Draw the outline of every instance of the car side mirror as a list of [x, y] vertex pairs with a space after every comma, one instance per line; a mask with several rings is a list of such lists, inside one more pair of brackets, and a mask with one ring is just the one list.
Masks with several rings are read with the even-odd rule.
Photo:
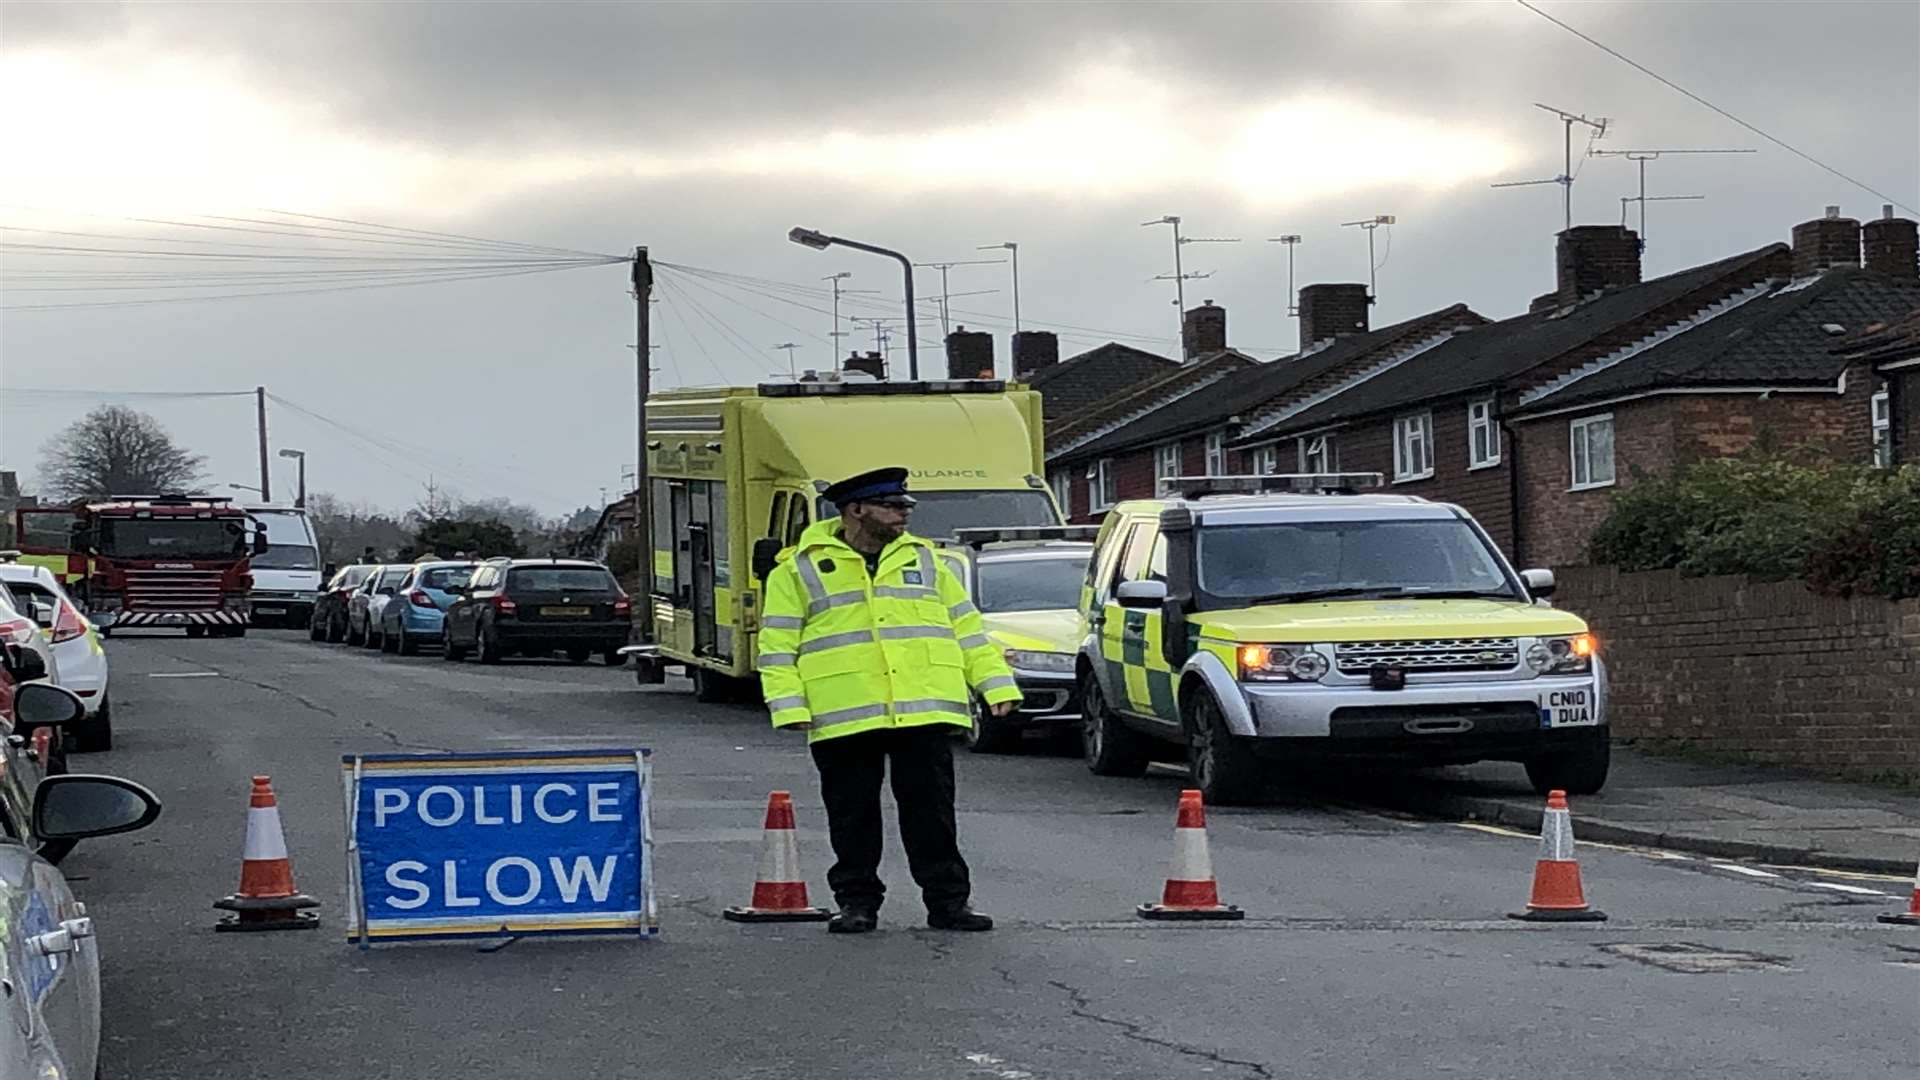
[[44, 727], [63, 727], [85, 717], [85, 703], [74, 693], [64, 688], [45, 683], [32, 683], [17, 688], [13, 699], [14, 729], [18, 732]]
[[16, 683], [25, 683], [48, 677], [48, 670], [44, 660], [38, 653], [23, 647], [9, 644], [0, 647], [0, 660]]
[[1169, 594], [1165, 582], [1150, 580], [1121, 582], [1116, 592], [1116, 598], [1122, 607], [1132, 609], [1157, 609], [1162, 607]]
[[768, 577], [776, 565], [778, 556], [784, 545], [778, 538], [767, 537], [756, 540], [752, 554], [752, 570], [754, 577], [763, 581]]
[[256, 556], [266, 554], [271, 546], [267, 536], [264, 532], [256, 532], [252, 540], [251, 553]]
[[52, 604], [42, 600], [35, 600], [30, 603], [32, 620], [42, 628], [52, 627], [56, 617], [56, 611]]
[[162, 808], [157, 798], [144, 786], [115, 776], [66, 774], [43, 778], [36, 789], [31, 815], [32, 832], [42, 839], [81, 839], [111, 835], [142, 829], [158, 818]]
[[1551, 597], [1556, 589], [1554, 572], [1549, 569], [1529, 569], [1523, 571], [1521, 575], [1522, 580], [1528, 590], [1535, 598], [1542, 599]]

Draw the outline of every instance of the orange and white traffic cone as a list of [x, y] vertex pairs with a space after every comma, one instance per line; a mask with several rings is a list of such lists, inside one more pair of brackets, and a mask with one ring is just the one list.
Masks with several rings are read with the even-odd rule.
[[239, 892], [215, 902], [214, 907], [235, 913], [215, 924], [218, 931], [252, 931], [308, 929], [318, 926], [318, 916], [302, 909], [317, 907], [319, 902], [296, 891], [275, 795], [268, 776], [253, 776]]
[[1565, 791], [1555, 790], [1550, 792], [1543, 820], [1540, 849], [1530, 898], [1524, 912], [1510, 913], [1509, 917], [1520, 920], [1561, 922], [1604, 921], [1608, 916], [1589, 906], [1584, 896], [1578, 862], [1574, 852], [1574, 835]]
[[1181, 791], [1176, 823], [1174, 854], [1160, 903], [1138, 905], [1135, 913], [1142, 918], [1158, 920], [1236, 920], [1244, 917], [1243, 910], [1220, 901], [1209, 854], [1202, 794], [1196, 788]]
[[1917, 871], [1911, 899], [1908, 910], [1903, 913], [1890, 913], [1879, 915], [1877, 921], [1893, 924], [1920, 926], [1920, 871]]
[[830, 911], [809, 905], [807, 886], [800, 868], [794, 812], [790, 793], [785, 791], [770, 792], [765, 818], [763, 841], [750, 903], [745, 906], [727, 907], [722, 914], [727, 920], [741, 922], [778, 922], [823, 921], [831, 917]]

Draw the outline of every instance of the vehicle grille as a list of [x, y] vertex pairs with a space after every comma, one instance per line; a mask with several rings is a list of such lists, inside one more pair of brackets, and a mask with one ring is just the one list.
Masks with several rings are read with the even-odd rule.
[[1339, 643], [1334, 646], [1336, 665], [1341, 674], [1366, 675], [1375, 665], [1398, 666], [1411, 671], [1498, 671], [1511, 669], [1519, 663], [1518, 644], [1513, 638], [1470, 638], [1356, 643]]
[[140, 569], [127, 571], [126, 606], [128, 610], [153, 611], [198, 611], [215, 610], [221, 607], [221, 573], [217, 570], [165, 570]]

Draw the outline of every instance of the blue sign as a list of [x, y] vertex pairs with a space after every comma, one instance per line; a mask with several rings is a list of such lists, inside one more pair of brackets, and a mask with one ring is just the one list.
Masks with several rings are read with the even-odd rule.
[[650, 935], [658, 930], [652, 883], [650, 811], [650, 750], [597, 750], [583, 751], [351, 755], [342, 757], [347, 814], [351, 924], [348, 937], [365, 947], [370, 940], [608, 933]]

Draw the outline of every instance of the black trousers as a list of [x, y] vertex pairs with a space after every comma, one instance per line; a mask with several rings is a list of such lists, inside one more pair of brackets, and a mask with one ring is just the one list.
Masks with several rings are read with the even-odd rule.
[[891, 784], [910, 870], [929, 911], [952, 911], [966, 906], [970, 895], [969, 870], [958, 849], [954, 806], [953, 725], [936, 724], [844, 736], [811, 744], [811, 752], [820, 775], [836, 862], [828, 872], [828, 882], [838, 905], [878, 911], [886, 889], [877, 872], [882, 854], [881, 784], [890, 759], [892, 767]]

